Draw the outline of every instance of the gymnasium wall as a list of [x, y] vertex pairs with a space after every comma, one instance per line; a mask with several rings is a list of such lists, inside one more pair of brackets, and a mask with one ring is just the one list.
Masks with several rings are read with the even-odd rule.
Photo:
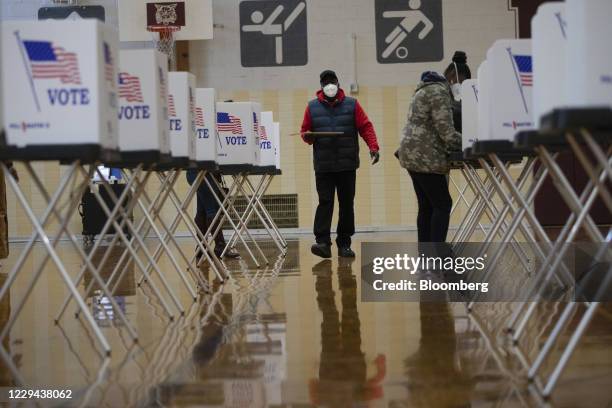
[[[362, 166], [358, 173], [356, 205], [357, 228], [414, 228], [416, 224], [416, 202], [409, 177], [399, 166], [393, 154], [399, 143], [400, 135], [405, 123], [408, 106], [421, 72], [425, 70], [443, 71], [456, 49], [467, 51], [469, 64], [475, 73], [488, 48], [496, 39], [516, 37], [516, 13], [508, 5], [509, 0], [442, 0], [444, 57], [442, 61], [427, 63], [378, 64], [376, 55], [374, 0], [307, 0], [308, 46], [308, 64], [296, 67], [242, 68], [240, 55], [239, 0], [213, 0], [215, 29], [213, 40], [190, 43], [189, 52], [190, 69], [198, 78], [198, 86], [218, 88], [220, 99], [260, 101], [265, 110], [271, 110], [281, 125], [283, 176], [275, 180], [269, 193], [297, 193], [299, 205], [299, 227], [310, 230], [316, 206], [316, 195], [310, 148], [292, 133], [299, 131], [305, 107], [318, 88], [318, 73], [327, 68], [337, 70], [342, 87], [356, 81], [360, 88], [354, 95], [361, 103], [375, 126], [381, 147], [382, 159], [378, 166], [370, 167], [367, 147], [362, 143]], [[2, 0], [0, 9], [1, 19], [22, 18], [35, 18], [38, 8], [49, 3], [38, 0]], [[9, 188], [9, 235], [13, 238], [28, 236], [32, 229]], [[63, 171], [57, 164], [36, 163], [46, 185], [51, 187], [57, 183]], [[44, 209], [44, 202], [20, 166], [21, 184], [38, 211]], [[116, 0], [80, 2], [84, 4], [100, 4], [105, 5], [109, 24], [117, 24]], [[355, 70], [350, 49], [352, 33], [356, 35]], [[80, 232], [80, 221], [76, 215], [72, 223], [72, 231]], [[464, 212], [461, 208], [453, 217], [456, 224]], [[188, 185], [183, 181], [179, 189], [184, 192]], [[123, 44], [124, 49], [135, 44]]]

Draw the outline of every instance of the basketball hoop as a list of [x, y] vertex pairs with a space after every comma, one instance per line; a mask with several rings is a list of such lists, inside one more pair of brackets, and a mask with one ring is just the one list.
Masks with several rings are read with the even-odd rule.
[[165, 53], [168, 57], [171, 63], [174, 62], [175, 56], [175, 44], [174, 33], [175, 33], [181, 30], [181, 26], [163, 25], [153, 25], [146, 28], [150, 32], [159, 34], [153, 40], [157, 48], [160, 52]]

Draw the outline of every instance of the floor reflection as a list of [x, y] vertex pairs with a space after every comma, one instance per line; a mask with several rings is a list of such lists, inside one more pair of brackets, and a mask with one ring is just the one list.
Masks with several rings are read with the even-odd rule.
[[[74, 303], [57, 326], [52, 322], [68, 293], [56, 269], [50, 263], [3, 344], [27, 384], [56, 388], [68, 387], [78, 390], [79, 402], [92, 407], [164, 406], [207, 407], [335, 408], [352, 407], [394, 408], [417, 407], [536, 407], [542, 403], [531, 398], [521, 365], [512, 357], [511, 347], [502, 343], [504, 322], [514, 310], [511, 303], [480, 303], [475, 307], [479, 321], [466, 314], [464, 304], [449, 302], [362, 303], [361, 298], [360, 260], [335, 259], [320, 262], [311, 256], [309, 238], [289, 239], [289, 254], [281, 259], [271, 241], [260, 244], [270, 263], [258, 269], [247, 259], [226, 262], [234, 277], [222, 285], [205, 263], [199, 273], [210, 287], [194, 302], [168, 260], [161, 258], [160, 268], [186, 309], [186, 315], [170, 322], [149, 285], [137, 285], [142, 272], [130, 264], [121, 280], [116, 281], [115, 299], [139, 333], [139, 343], [133, 344], [125, 327], [118, 322], [98, 287], [86, 301], [113, 350], [111, 359], [105, 359], [83, 319], [74, 317]], [[609, 385], [612, 374], [612, 308], [608, 303], [601, 308], [567, 369], [549, 406], [566, 408], [610, 406]], [[531, 359], [564, 306], [558, 303], [541, 303], [532, 324], [526, 328], [530, 342], [523, 345]], [[28, 277], [38, 263], [30, 261], [0, 305], [0, 331], [27, 289]], [[71, 246], [60, 244], [58, 251], [74, 279], [83, 265]], [[102, 279], [109, 279], [121, 257], [123, 247], [110, 248], [108, 263], [101, 270]], [[372, 234], [356, 239], [355, 248], [364, 240], [406, 240], [405, 234]], [[0, 362], [0, 387], [15, 383], [6, 364]], [[181, 239], [179, 243], [187, 255], [193, 253], [192, 241]], [[37, 262], [45, 253], [38, 244], [31, 257]], [[87, 274], [79, 289], [83, 292], [92, 281]], [[4, 265], [9, 271], [17, 255], [11, 255]], [[102, 250], [92, 261], [99, 266]], [[0, 274], [0, 285], [7, 277]], [[581, 311], [569, 326], [576, 323]]]
[[379, 355], [376, 359], [376, 373], [368, 380], [366, 364], [366, 358], [361, 346], [361, 327], [357, 305], [357, 282], [352, 270], [353, 259], [340, 258], [337, 270], [337, 277], [339, 286], [341, 313], [336, 306], [336, 295], [332, 287], [333, 272], [331, 260], [325, 260], [314, 266], [312, 271], [316, 278], [315, 286], [318, 306], [322, 315], [321, 332], [321, 347], [319, 376], [309, 382], [309, 392], [312, 404], [334, 407], [348, 407], [383, 397], [381, 382], [384, 378], [386, 368], [384, 355]]

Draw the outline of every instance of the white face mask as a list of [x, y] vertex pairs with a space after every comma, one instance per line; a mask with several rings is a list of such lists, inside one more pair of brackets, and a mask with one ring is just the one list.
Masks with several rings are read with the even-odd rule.
[[453, 96], [456, 101], [461, 101], [461, 84], [457, 83], [451, 85], [451, 89]]
[[461, 101], [461, 85], [459, 79], [458, 73], [458, 69], [456, 63], [454, 63], [456, 78], [457, 82], [451, 85], [451, 90], [454, 98], [457, 102]]
[[325, 95], [329, 98], [334, 98], [337, 94], [338, 90], [338, 86], [334, 84], [327, 84], [323, 89]]

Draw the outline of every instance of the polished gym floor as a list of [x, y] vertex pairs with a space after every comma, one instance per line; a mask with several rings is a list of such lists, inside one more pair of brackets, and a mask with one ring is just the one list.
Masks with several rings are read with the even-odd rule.
[[[110, 359], [103, 356], [83, 320], [73, 317], [76, 306], [73, 302], [57, 326], [53, 321], [67, 294], [60, 276], [50, 262], [4, 344], [30, 388], [74, 389], [72, 404], [96, 407], [159, 406], [222, 407], [533, 407], [546, 403], [554, 407], [610, 407], [612, 403], [612, 306], [601, 307], [570, 363], [550, 401], [541, 401], [530, 392], [521, 364], [503, 335], [503, 323], [514, 307], [513, 303], [477, 304], [471, 315], [459, 303], [362, 303], [360, 299], [360, 279], [359, 246], [362, 241], [415, 241], [412, 233], [359, 234], [354, 245], [358, 259], [321, 261], [310, 254], [310, 236], [291, 237], [289, 251], [285, 259], [277, 259], [271, 242], [260, 243], [270, 258], [270, 266], [257, 271], [245, 260], [227, 262], [235, 278], [221, 286], [206, 267], [201, 270], [210, 287], [194, 303], [174, 272], [166, 274], [185, 309], [185, 315], [170, 322], [146, 283], [139, 285], [140, 272], [132, 266], [119, 286], [116, 298], [141, 336], [137, 345], [106, 309], [106, 300], [97, 294], [87, 302], [113, 349]], [[546, 338], [546, 324], [560, 312], [560, 303], [542, 303], [521, 349], [529, 359]], [[38, 245], [12, 289], [0, 306], [0, 327], [4, 327], [44, 252]], [[70, 244], [62, 243], [59, 254], [75, 276], [81, 263]], [[11, 256], [3, 262], [0, 278], [3, 283], [23, 245], [11, 244]], [[0, 387], [13, 385], [10, 372], [0, 360]], [[105, 273], [109, 274], [124, 248], [115, 247]], [[183, 239], [178, 242], [187, 253], [193, 251], [193, 242]], [[171, 271], [170, 262], [162, 259], [162, 271]], [[513, 276], [507, 275], [508, 284], [514, 284]]]

